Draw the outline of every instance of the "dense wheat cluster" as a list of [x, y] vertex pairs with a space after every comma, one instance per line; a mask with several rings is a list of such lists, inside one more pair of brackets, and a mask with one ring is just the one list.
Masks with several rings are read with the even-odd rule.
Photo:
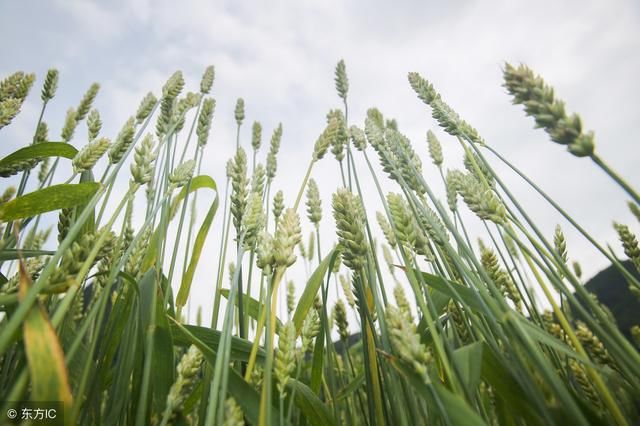
[[[640, 391], [640, 325], [621, 331], [608, 309], [583, 287], [579, 264], [570, 265], [571, 249], [560, 226], [550, 235], [543, 233], [493, 168], [499, 161], [515, 171], [625, 276], [630, 291], [640, 299], [640, 284], [628, 264], [640, 271], [640, 251], [633, 224], [614, 224], [629, 263], [623, 264], [606, 245], [596, 242], [568, 213], [503, 157], [447, 103], [433, 85], [417, 73], [409, 73], [409, 84], [442, 129], [425, 129], [426, 141], [411, 142], [394, 119], [371, 107], [363, 123], [351, 122], [348, 112], [350, 83], [342, 60], [334, 70], [338, 105], [327, 113], [319, 138], [308, 142], [309, 164], [298, 193], [286, 194], [274, 186], [284, 125], [273, 123], [270, 139], [261, 123], [251, 123], [250, 141], [239, 136], [245, 123], [245, 100], [238, 99], [235, 107], [236, 141], [209, 140], [215, 111], [214, 66], [207, 67], [196, 92], [189, 92], [181, 72], [175, 72], [157, 94], [146, 95], [115, 137], [103, 135], [100, 113], [92, 105], [101, 87], [94, 83], [75, 107], [69, 109], [60, 136], [48, 134], [47, 106], [56, 100], [59, 72], [50, 69], [40, 84], [41, 112], [28, 145], [0, 159], [0, 177], [14, 179], [0, 190], [0, 416], [7, 412], [9, 401], [61, 401], [65, 424], [178, 425], [299, 424], [324, 425], [537, 425], [638, 424]], [[504, 87], [554, 142], [565, 145], [572, 155], [589, 158], [630, 196], [629, 208], [640, 220], [640, 196], [597, 155], [594, 132], [585, 130], [579, 115], [569, 113], [550, 85], [525, 66], [504, 65]], [[213, 315], [190, 324], [184, 312], [208, 237], [221, 249], [209, 295]], [[28, 95], [37, 91], [35, 75], [17, 71], [0, 81], [0, 130], [15, 119]], [[235, 143], [236, 153], [228, 160], [224, 184], [200, 172], [204, 156], [213, 144]], [[330, 199], [321, 199], [322, 181], [313, 173], [321, 161], [334, 168], [342, 182]], [[441, 145], [458, 144], [464, 152], [464, 169], [449, 169]], [[480, 240], [472, 240], [465, 225], [466, 208], [485, 226]], [[307, 277], [295, 283], [286, 272], [302, 262]], [[442, 180], [425, 181], [423, 168], [436, 167]], [[378, 205], [364, 204], [364, 189], [378, 193]], [[336, 229], [333, 240], [321, 240], [320, 226]], [[380, 180], [391, 179], [394, 191], [383, 194]], [[210, 207], [196, 216], [197, 197]], [[423, 164], [418, 153], [428, 151], [433, 164]], [[215, 220], [221, 222], [221, 234], [209, 232]]]

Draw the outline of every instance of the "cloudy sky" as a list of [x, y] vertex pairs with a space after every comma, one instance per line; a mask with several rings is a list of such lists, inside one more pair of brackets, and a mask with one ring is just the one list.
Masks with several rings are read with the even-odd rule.
[[[133, 1], [4, 1], [0, 5], [0, 34], [3, 41], [0, 77], [19, 69], [36, 73], [41, 78], [50, 66], [61, 71], [58, 95], [45, 117], [53, 135], [59, 134], [66, 109], [76, 104], [92, 81], [103, 85], [95, 104], [103, 116], [105, 135], [114, 136], [148, 90], [159, 94], [164, 81], [175, 69], [184, 71], [188, 89], [197, 90], [203, 69], [211, 63], [217, 68], [213, 94], [217, 101], [212, 137], [206, 151], [203, 169], [223, 186], [225, 160], [232, 155], [235, 144], [233, 110], [237, 97], [245, 98], [247, 119], [242, 134], [244, 146], [249, 145], [251, 121], [262, 122], [265, 140], [280, 121], [284, 132], [275, 187], [283, 190], [291, 203], [328, 110], [341, 106], [333, 86], [333, 69], [340, 57], [346, 61], [350, 83], [350, 122], [362, 125], [367, 108], [375, 105], [388, 117], [396, 118], [402, 131], [410, 137], [425, 163], [425, 174], [441, 194], [437, 173], [428, 160], [425, 138], [427, 129], [436, 130], [444, 146], [446, 167], [460, 167], [458, 144], [440, 130], [407, 84], [406, 73], [415, 70], [431, 81], [447, 102], [482, 134], [486, 141], [511, 160], [557, 200], [598, 240], [617, 246], [612, 219], [638, 226], [625, 208], [626, 195], [587, 159], [577, 159], [549, 140], [511, 101], [500, 83], [503, 62], [526, 63], [555, 87], [557, 95], [566, 101], [568, 110], [581, 113], [586, 128], [596, 131], [596, 151], [635, 186], [640, 188], [640, 175], [637, 171], [640, 137], [640, 5], [634, 1], [549, 1], [527, 2], [499, 1], [295, 2]], [[0, 133], [2, 156], [30, 140], [39, 110], [38, 96], [33, 95], [14, 124]], [[505, 179], [545, 232], [551, 234], [556, 223], [565, 223], [519, 180], [505, 171]], [[570, 257], [581, 262], [587, 277], [604, 267], [607, 261], [566, 225]], [[339, 185], [337, 162], [327, 158], [314, 174], [321, 187], [327, 219], [331, 192]], [[208, 300], [213, 284], [214, 260], [202, 264], [194, 290], [199, 300]], [[221, 214], [206, 249], [205, 260], [216, 259]], [[332, 221], [325, 222], [322, 234], [327, 248], [332, 237]], [[363, 181], [369, 182], [367, 171], [362, 167]], [[371, 195], [371, 211], [379, 208]]]

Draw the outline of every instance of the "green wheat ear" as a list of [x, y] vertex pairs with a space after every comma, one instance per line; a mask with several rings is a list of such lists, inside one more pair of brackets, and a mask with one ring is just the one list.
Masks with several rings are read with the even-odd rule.
[[353, 143], [357, 150], [362, 151], [366, 150], [367, 142], [366, 135], [364, 131], [355, 125], [352, 125], [349, 129], [349, 135]]
[[108, 138], [101, 138], [84, 146], [73, 159], [72, 162], [74, 173], [81, 173], [91, 169], [110, 147], [111, 143]]
[[423, 78], [418, 73], [412, 72], [408, 74], [409, 83], [420, 99], [432, 108], [432, 116], [445, 131], [453, 136], [461, 137], [479, 145], [484, 145], [484, 141], [475, 128], [465, 121], [447, 104], [443, 100], [439, 93], [437, 93], [432, 84]]
[[443, 165], [443, 157], [442, 148], [440, 143], [435, 134], [430, 130], [428, 130], [427, 135], [428, 148], [430, 156], [431, 156], [433, 164], [439, 167]]
[[346, 72], [346, 68], [344, 60], [340, 60], [336, 66], [335, 73], [335, 83], [336, 89], [340, 97], [345, 101], [347, 97], [349, 86], [348, 80]]
[[347, 317], [346, 309], [344, 303], [340, 298], [336, 303], [332, 312], [332, 316], [338, 329], [338, 333], [340, 338], [343, 342], [347, 342], [350, 335], [348, 322]]
[[69, 108], [67, 112], [64, 125], [61, 134], [61, 139], [65, 142], [69, 142], [72, 138], [74, 134], [78, 122], [76, 119], [77, 114], [75, 109]]
[[251, 180], [251, 192], [259, 194], [262, 197], [264, 194], [266, 179], [266, 171], [263, 165], [259, 163], [255, 166], [253, 174]]
[[296, 258], [294, 250], [301, 240], [301, 234], [300, 223], [298, 215], [292, 208], [287, 208], [280, 219], [276, 232], [274, 236], [273, 245], [274, 265], [277, 267], [286, 267], [290, 266], [295, 262]]
[[9, 99], [15, 99], [22, 103], [27, 96], [35, 80], [35, 74], [26, 74], [22, 71], [18, 71], [5, 78], [4, 80], [0, 81], [0, 103]]
[[43, 102], [47, 102], [55, 96], [57, 89], [59, 77], [59, 73], [57, 69], [49, 69], [46, 75], [43, 86], [41, 94], [41, 98]]
[[6, 203], [7, 202], [11, 200], [14, 196], [16, 192], [16, 190], [15, 186], [8, 186], [4, 191], [0, 197], [0, 204]]
[[246, 207], [248, 194], [247, 162], [246, 153], [242, 148], [238, 148], [231, 164], [230, 174], [232, 186], [231, 203], [231, 213], [233, 217], [233, 222], [238, 234], [240, 233], [240, 227], [243, 215]]
[[154, 108], [157, 103], [157, 99], [153, 93], [149, 92], [144, 96], [139, 105], [135, 116], [137, 125], [141, 123], [150, 115]]
[[260, 149], [262, 136], [262, 126], [259, 122], [255, 121], [252, 126], [252, 140], [251, 144], [254, 151], [258, 151]]
[[93, 141], [98, 135], [102, 127], [102, 123], [99, 112], [95, 109], [92, 109], [89, 113], [87, 117], [88, 139], [89, 141]]
[[310, 262], [314, 259], [315, 253], [315, 234], [312, 230], [309, 234], [308, 244], [307, 249], [307, 258]]
[[346, 275], [340, 275], [339, 278], [340, 284], [344, 295], [347, 302], [352, 309], [354, 309], [356, 304], [354, 295], [353, 291], [351, 287], [350, 281]]
[[262, 196], [260, 193], [254, 192], [250, 194], [245, 212], [243, 218], [242, 228], [245, 234], [244, 241], [245, 248], [248, 250], [252, 249], [257, 242], [260, 233], [265, 224], [265, 215], [263, 211]]
[[316, 309], [312, 309], [308, 311], [307, 315], [304, 320], [301, 332], [301, 340], [302, 344], [301, 351], [306, 352], [312, 348], [313, 339], [317, 336], [320, 330], [320, 322], [318, 314]]
[[393, 348], [400, 358], [409, 363], [418, 375], [420, 379], [426, 383], [430, 382], [427, 370], [428, 366], [432, 358], [426, 346], [420, 342], [420, 337], [415, 326], [409, 319], [403, 311], [391, 305], [387, 307], [385, 314]]
[[273, 212], [276, 223], [278, 222], [281, 215], [284, 209], [284, 197], [283, 193], [280, 189], [275, 195], [273, 200], [273, 204], [272, 211]]
[[238, 126], [240, 126], [242, 123], [245, 117], [245, 106], [244, 99], [242, 98], [238, 98], [236, 104], [234, 112], [235, 119]]
[[295, 325], [292, 321], [288, 321], [284, 326], [281, 332], [275, 359], [274, 371], [277, 381], [278, 391], [283, 399], [286, 394], [285, 389], [288, 381], [295, 368], [295, 350], [296, 332]]
[[270, 142], [270, 149], [268, 153], [266, 163], [266, 167], [268, 182], [272, 181], [276, 174], [277, 168], [277, 155], [279, 151], [280, 147], [281, 140], [283, 132], [282, 124], [279, 124], [273, 133]]
[[193, 389], [198, 379], [197, 375], [203, 362], [203, 356], [199, 349], [195, 346], [191, 345], [185, 354], [181, 358], [176, 370], [177, 374], [176, 380], [171, 387], [167, 396], [164, 416], [169, 417], [174, 412], [181, 409], [185, 400]]
[[206, 98], [202, 104], [202, 109], [199, 116], [198, 121], [198, 126], [196, 132], [198, 139], [198, 146], [203, 147], [207, 144], [209, 137], [213, 115], [215, 110], [216, 103], [213, 98]]
[[87, 91], [81, 100], [76, 110], [75, 120], [78, 122], [83, 120], [87, 116], [98, 93], [100, 86], [98, 83], [93, 83]]
[[0, 129], [10, 124], [15, 117], [16, 117], [20, 110], [22, 103], [19, 99], [10, 98], [5, 100], [0, 100]]
[[359, 200], [349, 191], [343, 188], [334, 193], [332, 202], [334, 219], [335, 219], [339, 242], [342, 247], [342, 259], [345, 265], [358, 273], [364, 265], [368, 248], [365, 238], [364, 231], [364, 220], [362, 208]]
[[395, 248], [397, 244], [396, 235], [391, 225], [387, 220], [384, 214], [380, 212], [376, 212], [376, 218], [378, 223], [386, 239], [388, 244], [393, 248]]
[[333, 119], [336, 121], [336, 130], [330, 136], [331, 151], [337, 161], [341, 162], [344, 158], [344, 151], [349, 139], [348, 128], [347, 130], [344, 114], [339, 110], [331, 110], [327, 117], [329, 121]]
[[313, 160], [317, 161], [323, 158], [326, 153], [328, 149], [337, 138], [337, 133], [338, 134], [341, 123], [335, 116], [331, 115], [328, 119], [328, 123], [327, 125], [317, 140], [314, 146], [313, 156]]
[[236, 401], [233, 397], [230, 397], [225, 400], [224, 407], [225, 414], [222, 426], [241, 426], [245, 425], [242, 408], [238, 405]]
[[215, 75], [215, 69], [213, 65], [211, 65], [206, 68], [201, 81], [200, 88], [200, 92], [203, 94], [209, 94], [211, 90], [214, 81]]
[[113, 164], [119, 163], [133, 142], [135, 134], [135, 122], [133, 117], [130, 117], [125, 123], [108, 152], [109, 161]]
[[543, 128], [550, 136], [552, 141], [566, 146], [571, 153], [579, 157], [590, 156], [594, 154], [594, 137], [593, 132], [583, 133], [581, 118], [576, 114], [568, 115], [565, 111], [564, 102], [556, 99], [553, 88], [546, 84], [540, 76], [534, 74], [532, 70], [525, 65], [521, 65], [517, 68], [506, 62], [504, 70], [504, 86], [513, 97], [513, 104], [524, 104], [526, 114], [533, 117], [537, 127]]
[[504, 206], [492, 190], [486, 189], [480, 181], [472, 174], [467, 174], [462, 176], [458, 191], [471, 211], [477, 214], [481, 219], [488, 220], [498, 224], [502, 224], [506, 223], [506, 210]]
[[293, 312], [294, 312], [296, 304], [295, 289], [295, 285], [294, 281], [290, 280], [287, 282], [286, 291], [287, 289], [286, 298], [287, 313], [290, 317]]
[[184, 186], [192, 177], [195, 169], [196, 164], [194, 160], [188, 160], [176, 167], [173, 172], [168, 179], [170, 186], [177, 188]]
[[322, 216], [322, 212], [321, 201], [318, 186], [315, 180], [311, 178], [308, 183], [307, 190], [307, 198], [306, 202], [308, 219], [317, 228], [321, 222]]
[[131, 166], [131, 172], [134, 182], [140, 185], [145, 185], [151, 181], [153, 173], [153, 162], [155, 161], [156, 155], [154, 148], [153, 136], [151, 134], [147, 134], [139, 146], [136, 147], [134, 157], [134, 161]]
[[624, 250], [625, 255], [631, 260], [638, 271], [640, 271], [640, 249], [636, 236], [629, 230], [628, 226], [622, 224], [614, 223], [614, 227], [618, 234]]

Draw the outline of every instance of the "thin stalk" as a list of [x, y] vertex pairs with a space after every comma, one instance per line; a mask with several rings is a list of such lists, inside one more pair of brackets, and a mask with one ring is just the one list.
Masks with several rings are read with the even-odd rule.
[[[98, 317], [94, 324], [102, 324], [102, 319], [104, 315], [106, 307], [106, 302], [110, 293], [109, 289], [111, 285], [115, 280], [117, 273], [121, 270], [125, 263], [142, 232], [140, 232], [134, 240], [120, 260], [117, 268], [114, 268], [110, 274], [106, 288], [103, 291], [102, 298], [96, 308], [96, 312]], [[92, 339], [84, 367], [81, 380], [78, 389], [78, 394], [83, 396], [91, 368], [93, 355], [99, 339]], [[73, 296], [78, 287], [76, 286], [72, 294], [64, 297], [69, 300], [68, 304], [64, 304], [55, 312], [54, 319], [58, 318], [62, 319], [69, 308], [73, 300]], [[125, 196], [113, 215], [110, 221], [110, 225], [112, 225], [125, 203], [133, 193], [131, 190], [129, 195]], [[77, 418], [83, 399], [77, 397], [71, 415], [73, 419]], [[142, 230], [149, 224], [150, 220], [148, 219], [143, 226]], [[85, 318], [85, 323], [87, 327], [91, 323]], [[81, 334], [79, 333], [78, 339], [76, 344], [80, 343]], [[106, 232], [102, 235], [106, 237]]]
[[[191, 217], [189, 223], [187, 234], [187, 239], [184, 256], [182, 271], [182, 276], [184, 276], [188, 267], [188, 261], [190, 253], [191, 243], [192, 238], [193, 234], [193, 227], [195, 222], [197, 199], [197, 191], [192, 199], [191, 206]], [[197, 156], [198, 160], [197, 175], [200, 175], [203, 155]], [[188, 304], [187, 318], [189, 318], [191, 313], [190, 308], [191, 299], [189, 299]]]
[[[221, 424], [224, 400], [227, 392], [228, 370], [232, 330], [234, 318], [234, 302], [238, 288], [237, 284], [240, 270], [236, 269], [233, 276], [226, 305], [221, 335], [214, 368], [209, 387], [209, 403], [206, 409], [206, 425]], [[238, 262], [242, 262], [243, 253], [242, 244], [245, 234], [241, 234], [238, 238], [240, 242], [236, 256]]]
[[230, 225], [231, 221], [229, 216], [228, 199], [229, 186], [230, 182], [229, 178], [227, 176], [227, 181], [225, 187], [225, 193], [224, 214], [222, 227], [223, 231], [223, 238], [221, 239], [219, 255], [218, 268], [215, 291], [214, 298], [214, 304], [211, 321], [211, 328], [216, 330], [218, 318], [221, 298], [220, 292], [222, 285], [222, 279], [224, 272]]
[[297, 211], [297, 209], [301, 200], [304, 190], [306, 186], [312, 170], [313, 166], [316, 162], [312, 159], [307, 169], [306, 173], [304, 177], [297, 196], [293, 207], [294, 211]]
[[[578, 354], [587, 359], [589, 358], [584, 348], [575, 334], [565, 315], [556, 302], [546, 284], [538, 272], [537, 269], [527, 254], [523, 253], [524, 258], [539, 284], [552, 308], [555, 315], [559, 322]], [[601, 377], [591, 366], [585, 364], [585, 368], [594, 385], [598, 390], [605, 404], [610, 411], [616, 421], [620, 425], [628, 425], [619, 407], [616, 403]]]
[[[157, 316], [157, 311], [156, 307], [158, 294], [157, 293], [158, 288], [154, 288], [152, 295], [149, 329], [147, 331], [145, 344], [144, 359], [142, 378], [142, 387], [140, 393], [136, 415], [136, 425], [144, 425], [147, 413], [149, 400], [151, 395], [151, 370], [153, 359], [153, 344], [155, 336]], [[157, 242], [159, 255], [156, 261], [156, 286], [161, 287], [162, 279], [162, 271], [164, 255], [164, 251], [166, 244], [165, 238], [167, 231], [169, 220], [169, 205], [170, 187], [168, 179], [170, 173], [168, 160], [171, 152], [172, 142], [170, 137], [166, 146], [165, 176], [163, 189], [164, 199], [162, 203], [161, 218], [159, 227], [160, 233]]]
[[594, 153], [590, 156], [593, 161], [632, 197], [636, 204], [640, 204], [640, 195], [620, 176], [603, 161], [597, 154]]
[[273, 348], [273, 343], [275, 332], [278, 288], [284, 273], [285, 268], [279, 267], [275, 272], [272, 287], [267, 294], [267, 299], [266, 306], [269, 306], [269, 311], [267, 317], [267, 327], [268, 333], [266, 336], [265, 348], [266, 356], [264, 367], [264, 372], [263, 383], [260, 402], [260, 412], [259, 425], [264, 426], [271, 421], [271, 390], [273, 358], [274, 357]]
[[[581, 284], [567, 267], [551, 245], [529, 217], [526, 212], [519, 204], [508, 188], [502, 181], [493, 171], [490, 166], [483, 158], [477, 147], [471, 144], [481, 160], [485, 161], [485, 165], [494, 176], [497, 182], [539, 239], [546, 249], [544, 257], [552, 259], [556, 267], [560, 269], [572, 285], [577, 293], [586, 303], [594, 313], [599, 321], [596, 321], [591, 315], [587, 314], [582, 306], [573, 295], [562, 283], [558, 281], [558, 288], [562, 291], [571, 303], [572, 306], [584, 315], [586, 321], [590, 327], [598, 332], [604, 342], [608, 342], [611, 350], [624, 352], [627, 356], [621, 356], [619, 361], [626, 363], [630, 369], [635, 371], [640, 360], [640, 356], [625, 337], [624, 338], [616, 326], [610, 323], [604, 314], [588, 295], [586, 291]], [[538, 251], [542, 250], [539, 246], [536, 241], [529, 237], [530, 242], [535, 246]], [[603, 332], [603, 327], [607, 329], [606, 333]], [[631, 358], [634, 362], [629, 362]], [[525, 233], [524, 228], [520, 227]]]
[[[174, 243], [173, 251], [170, 263], [169, 272], [167, 279], [169, 288], [171, 286], [176, 263], [179, 244], [179, 236], [182, 235], [182, 231], [190, 194], [191, 179], [185, 186], [186, 190], [185, 193], [185, 197], [183, 201], [183, 205]], [[176, 309], [176, 317], [180, 322], [182, 306], [178, 305]], [[164, 297], [163, 306], [166, 306], [168, 302], [170, 292], [166, 290]], [[195, 156], [194, 160], [199, 163], [201, 158], [199, 158], [200, 150], [196, 150]], [[186, 254], [185, 256], [185, 262], [186, 260]]]
[[[24, 192], [28, 180], [30, 175], [30, 169], [24, 171], [22, 175], [20, 183], [18, 189], [16, 193], [16, 197], [21, 196]], [[38, 133], [38, 129], [42, 121], [48, 101], [44, 101], [37, 121], [36, 128], [34, 135], [32, 139], [31, 145], [36, 145], [36, 138]], [[11, 228], [11, 224], [7, 224], [7, 228]]]
[[[610, 261], [616, 266], [616, 267], [625, 277], [629, 281], [639, 288], [640, 288], [640, 282], [610, 254], [581, 226], [561, 207], [546, 193], [520, 170], [498, 152], [491, 147], [487, 145], [484, 147], [518, 175], [551, 205], [557, 211], [600, 252]], [[478, 153], [480, 152], [475, 146], [471, 145], [476, 151]]]

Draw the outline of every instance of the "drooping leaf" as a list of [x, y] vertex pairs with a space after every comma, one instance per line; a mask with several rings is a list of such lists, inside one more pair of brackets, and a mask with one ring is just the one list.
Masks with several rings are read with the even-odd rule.
[[533, 323], [520, 316], [509, 312], [507, 315], [509, 320], [516, 321], [531, 338], [539, 343], [544, 344], [563, 354], [571, 357], [601, 372], [603, 368], [589, 359], [579, 354], [564, 342], [542, 329]]
[[[260, 400], [260, 396], [258, 392], [238, 374], [236, 370], [228, 366], [228, 380], [227, 389], [241, 407], [244, 414], [251, 424], [259, 424]], [[176, 339], [175, 340], [179, 345], [183, 338], [187, 339], [189, 343], [197, 346], [202, 352], [205, 359], [213, 369], [216, 362], [216, 354], [212, 348], [217, 346], [217, 342], [211, 346], [196, 337], [190, 330], [200, 330], [201, 333], [204, 327], [186, 326], [179, 324], [173, 320], [173, 322]], [[278, 424], [279, 412], [277, 407], [273, 406], [271, 420], [272, 424]], [[250, 342], [244, 341], [247, 345], [246, 348], [247, 359], [251, 346]], [[220, 332], [208, 329], [213, 335], [216, 335], [219, 342]], [[233, 357], [234, 349], [234, 341], [237, 342], [236, 338], [232, 338], [232, 347], [231, 354]]]
[[494, 390], [495, 395], [504, 402], [509, 407], [508, 411], [522, 416], [527, 419], [527, 423], [536, 424], [544, 424], [535, 410], [522, 395], [525, 394], [524, 390], [508, 369], [500, 361], [489, 347], [483, 343], [481, 373], [482, 377]]
[[316, 426], [323, 426], [336, 424], [331, 413], [328, 408], [308, 386], [294, 379], [290, 379], [287, 383], [288, 388], [295, 392], [295, 403], [310, 424]]
[[158, 296], [156, 304], [156, 324], [153, 347], [154, 354], [152, 360], [152, 371], [162, 372], [162, 374], [153, 374], [153, 405], [158, 412], [164, 409], [168, 393], [174, 381], [174, 363], [173, 342], [171, 330], [162, 298]]
[[309, 309], [311, 307], [326, 274], [330, 264], [335, 263], [335, 257], [339, 254], [335, 248], [327, 254], [327, 255], [318, 266], [309, 279], [298, 302], [295, 312], [293, 316], [293, 321], [296, 327], [297, 333], [299, 334], [302, 328], [303, 323]]
[[[242, 409], [244, 416], [249, 420], [249, 424], [257, 425], [260, 424], [260, 396], [258, 392], [238, 374], [238, 372], [229, 366], [229, 371], [227, 388], [229, 392]], [[267, 419], [267, 424], [272, 424], [274, 425], [279, 423], [279, 409], [274, 405], [271, 406], [271, 419]]]
[[[108, 390], [107, 405], [106, 411], [110, 413], [110, 419], [104, 424], [115, 424], [118, 422], [110, 420], [122, 418], [122, 416], [132, 393], [130, 377], [135, 370], [136, 354], [140, 354], [141, 343], [140, 323], [137, 319], [139, 314], [139, 303], [132, 303], [131, 309], [126, 310], [120, 321], [126, 324], [120, 336], [120, 344], [117, 350], [118, 361], [115, 365], [113, 376], [113, 381]], [[130, 301], [134, 297], [128, 297]]]
[[324, 357], [323, 353], [324, 349], [325, 331], [324, 322], [320, 320], [320, 327], [318, 335], [316, 336], [312, 360], [311, 379], [310, 385], [313, 392], [319, 393], [322, 379]]
[[43, 142], [19, 149], [0, 160], [0, 168], [8, 167], [14, 164], [36, 159], [42, 159], [48, 157], [61, 157], [70, 159], [74, 158], [78, 151], [75, 147], [69, 144], [61, 142]]
[[[64, 355], [57, 335], [46, 313], [39, 301], [31, 307], [23, 323], [23, 338], [31, 382], [31, 400], [36, 401], [60, 401], [69, 412], [73, 402]], [[20, 299], [25, 298], [31, 284], [23, 261], [19, 261], [19, 291]]]
[[336, 401], [340, 401], [348, 397], [358, 389], [364, 383], [365, 379], [364, 372], [360, 372], [352, 381], [343, 388], [341, 390], [336, 397]]
[[155, 295], [151, 292], [156, 292], [156, 272], [155, 268], [151, 268], [143, 275], [139, 282], [140, 294], [140, 323], [142, 332], [147, 333], [149, 329], [151, 321], [151, 315], [152, 301]]
[[[179, 204], [190, 193], [202, 188], [207, 188], [215, 190], [217, 193], [217, 188], [214, 180], [209, 175], [201, 175], [191, 179], [188, 185], [184, 186], [182, 190], [176, 195], [172, 201], [170, 211], [170, 221], [174, 218], [176, 212]], [[160, 235], [160, 230], [158, 227], [151, 236], [146, 253], [141, 263], [140, 270], [143, 272], [147, 271], [156, 261], [158, 245], [158, 239]], [[216, 200], [213, 201], [217, 209], [217, 194], [216, 196]], [[204, 232], [208, 232], [208, 228]]]
[[[175, 345], [182, 346], [188, 346], [194, 343], [194, 338], [211, 351], [216, 353], [222, 332], [215, 330], [205, 327], [172, 323], [171, 329]], [[234, 360], [248, 361], [252, 346], [250, 341], [232, 335], [230, 358]], [[259, 348], [257, 354], [257, 360], [263, 360], [265, 355], [263, 348]]]
[[204, 177], [209, 178], [210, 180], [208, 188], [214, 189], [216, 192], [216, 196], [210, 207], [204, 220], [197, 234], [194, 244], [190, 261], [181, 283], [176, 299], [176, 305], [181, 308], [186, 304], [189, 294], [195, 271], [199, 261], [205, 241], [210, 229], [213, 220], [218, 207], [219, 200], [215, 183], [209, 176], [199, 176], [199, 178]]
[[[420, 274], [425, 284], [453, 299], [463, 303], [476, 312], [488, 314], [486, 308], [479, 299], [478, 296], [474, 290], [453, 281], [447, 280], [440, 276], [420, 271], [413, 269], [414, 273]], [[405, 269], [403, 266], [401, 269]]]
[[463, 382], [463, 383], [471, 395], [477, 388], [480, 382], [483, 350], [483, 344], [480, 342], [475, 342], [454, 350], [453, 355], [453, 359], [457, 366]]
[[100, 184], [95, 182], [87, 182], [78, 184], [63, 184], [51, 186], [16, 198], [0, 206], [0, 221], [8, 221], [30, 217], [40, 214], [65, 208], [72, 208], [87, 202], [96, 192], [100, 188]]
[[50, 256], [56, 253], [55, 252], [46, 250], [25, 250], [9, 249], [5, 249], [0, 252], [0, 262], [19, 259], [20, 257], [25, 258], [35, 257], [40, 256]]
[[443, 406], [446, 415], [453, 426], [486, 426], [486, 424], [480, 416], [458, 395], [452, 392], [442, 385], [438, 383], [433, 383], [433, 387]]
[[[459, 396], [453, 393], [439, 383], [433, 381], [428, 384], [421, 380], [405, 362], [391, 355], [386, 355], [388, 361], [398, 372], [406, 378], [409, 383], [417, 392], [420, 396], [430, 402], [433, 407], [434, 414], [446, 417], [448, 423], [454, 426], [486, 426], [486, 424], [478, 414]], [[434, 399], [436, 396], [440, 400], [436, 403]]]
[[[259, 315], [264, 309], [264, 304], [249, 296], [243, 293], [243, 303], [245, 311], [254, 319], [257, 320], [259, 319]], [[282, 327], [282, 323], [280, 319], [276, 316], [276, 334], [279, 334]], [[220, 292], [222, 296], [228, 299], [229, 293], [229, 289], [221, 289]], [[238, 303], [238, 297], [235, 300], [236, 307]]]

